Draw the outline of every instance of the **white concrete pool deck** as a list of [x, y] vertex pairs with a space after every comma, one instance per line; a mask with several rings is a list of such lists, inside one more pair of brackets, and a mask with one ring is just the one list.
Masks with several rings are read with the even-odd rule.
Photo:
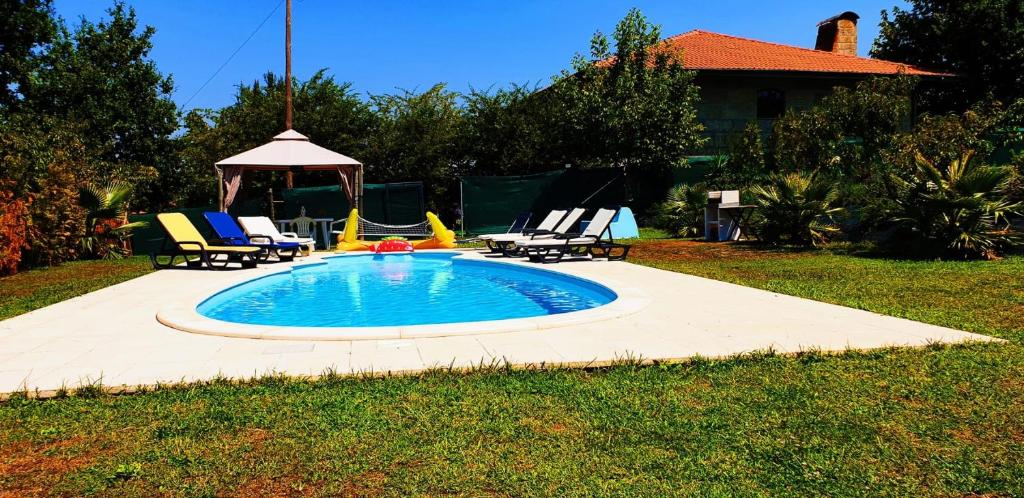
[[[288, 265], [264, 265], [257, 269], [215, 272], [182, 270], [160, 271], [0, 322], [0, 394], [24, 390], [43, 392], [97, 383], [109, 388], [205, 380], [217, 377], [244, 378], [273, 373], [314, 377], [330, 369], [338, 373], [413, 372], [436, 367], [465, 367], [492, 363], [563, 365], [601, 364], [623, 359], [670, 360], [698, 356], [719, 357], [771, 348], [782, 353], [814, 349], [833, 351], [901, 346], [921, 346], [936, 342], [993, 341], [985, 336], [622, 262], [578, 261], [543, 267], [598, 281], [627, 292], [634, 301], [626, 311], [594, 321], [580, 320], [566, 314], [564, 326], [474, 335], [351, 340], [278, 340], [201, 335], [170, 328], [157, 321], [157, 313], [169, 303], [181, 302], [212, 293], [231, 284], [283, 268]], [[484, 258], [480, 253], [470, 252], [465, 257]], [[318, 259], [316, 255], [298, 264]]]

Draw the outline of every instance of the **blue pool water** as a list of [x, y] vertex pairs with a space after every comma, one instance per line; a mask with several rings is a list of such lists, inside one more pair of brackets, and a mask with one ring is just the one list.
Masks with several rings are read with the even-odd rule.
[[325, 263], [307, 266], [249, 281], [216, 294], [200, 304], [197, 309], [200, 314], [213, 319], [250, 324], [321, 327], [386, 326], [447, 323], [506, 319], [558, 314], [598, 307], [613, 301], [617, 296], [610, 289], [587, 280], [549, 271], [491, 262], [456, 258], [454, 253], [424, 253], [396, 255], [365, 255], [328, 258]]

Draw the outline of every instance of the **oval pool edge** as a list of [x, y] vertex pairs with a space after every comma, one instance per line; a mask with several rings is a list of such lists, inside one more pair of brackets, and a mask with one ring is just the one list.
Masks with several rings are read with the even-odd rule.
[[553, 315], [497, 320], [417, 325], [360, 327], [307, 327], [245, 324], [212, 319], [197, 313], [196, 307], [214, 295], [250, 281], [282, 273], [289, 273], [294, 269], [322, 264], [324, 259], [362, 256], [366, 254], [323, 255], [314, 261], [300, 261], [262, 275], [254, 276], [250, 273], [211, 292], [205, 288], [202, 295], [178, 302], [165, 304], [158, 312], [155, 318], [162, 324], [181, 331], [197, 334], [239, 338], [279, 340], [323, 341], [342, 341], [388, 339], [406, 339], [500, 333], [550, 329], [619, 318], [635, 313], [647, 306], [649, 300], [639, 289], [599, 277], [578, 275], [553, 268], [541, 268], [535, 264], [522, 261], [492, 261], [477, 252], [438, 250], [421, 253], [455, 253], [455, 257], [503, 265], [521, 266], [537, 271], [545, 271], [583, 280], [605, 287], [617, 295], [616, 299], [604, 305], [589, 309]]

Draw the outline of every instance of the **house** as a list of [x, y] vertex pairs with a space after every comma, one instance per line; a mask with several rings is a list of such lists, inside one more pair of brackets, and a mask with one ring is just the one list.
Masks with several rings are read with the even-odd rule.
[[710, 138], [707, 153], [725, 152], [730, 136], [741, 130], [752, 120], [757, 120], [765, 131], [787, 109], [807, 109], [837, 86], [850, 86], [869, 76], [906, 74], [932, 79], [950, 75], [925, 70], [904, 64], [857, 56], [857, 13], [845, 12], [819, 23], [814, 49], [761, 41], [699, 30], [695, 30], [667, 38], [658, 45], [658, 50], [681, 55], [682, 66], [697, 72], [696, 82], [701, 88], [701, 102], [698, 108], [698, 116], [706, 128]]

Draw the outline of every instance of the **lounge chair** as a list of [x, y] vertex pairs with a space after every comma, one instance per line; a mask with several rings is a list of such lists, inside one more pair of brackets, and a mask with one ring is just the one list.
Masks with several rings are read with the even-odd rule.
[[577, 225], [580, 219], [586, 211], [582, 208], [575, 208], [562, 218], [553, 229], [545, 229], [540, 226], [531, 230], [525, 230], [521, 236], [512, 238], [495, 239], [495, 245], [500, 248], [501, 253], [507, 257], [517, 257], [525, 255], [522, 250], [521, 243], [533, 240], [542, 240], [556, 237], [556, 236], [567, 233]]
[[[565, 255], [580, 256], [603, 257], [610, 261], [615, 260], [625, 260], [631, 247], [625, 244], [617, 243], [613, 239], [610, 227], [617, 212], [615, 209], [599, 209], [585, 230], [581, 233], [562, 233], [551, 238], [527, 240], [518, 243], [520, 250], [533, 262], [559, 262]], [[608, 240], [603, 238], [607, 232]]]
[[277, 228], [271, 220], [263, 215], [258, 217], [238, 217], [238, 222], [250, 237], [259, 236], [265, 237], [276, 243], [288, 242], [297, 243], [303, 248], [303, 252], [307, 254], [315, 248], [315, 241], [311, 238], [288, 237], [280, 233]]
[[238, 246], [254, 246], [262, 249], [262, 261], [268, 260], [271, 255], [276, 256], [278, 260], [283, 262], [292, 261], [301, 248], [300, 244], [296, 242], [275, 242], [269, 236], [256, 234], [249, 237], [229, 214], [222, 212], [207, 211], [202, 214], [210, 226], [220, 239], [226, 244]]
[[[262, 249], [252, 246], [236, 246], [217, 239], [206, 240], [183, 213], [162, 213], [157, 215], [157, 220], [166, 235], [160, 248], [150, 253], [151, 262], [156, 269], [172, 268], [178, 256], [184, 257], [187, 267], [198, 268], [205, 267], [212, 270], [224, 268], [231, 262], [237, 262], [244, 268], [251, 268], [257, 265]], [[215, 266], [215, 257], [222, 255], [226, 257], [223, 265]], [[162, 264], [157, 260], [161, 256], [171, 257], [168, 263]], [[198, 256], [198, 258], [189, 260], [189, 256]]]
[[525, 211], [518, 214], [506, 232], [500, 233], [485, 234], [467, 239], [456, 241], [459, 243], [465, 243], [485, 241], [492, 237], [497, 235], [518, 234], [522, 233], [532, 216], [532, 212]]
[[510, 243], [528, 238], [535, 233], [542, 232], [549, 232], [555, 228], [559, 221], [565, 217], [567, 211], [563, 210], [552, 210], [541, 222], [538, 226], [532, 229], [522, 229], [519, 233], [510, 232], [503, 234], [486, 234], [479, 237], [487, 246], [493, 252], [502, 252], [503, 248]]

